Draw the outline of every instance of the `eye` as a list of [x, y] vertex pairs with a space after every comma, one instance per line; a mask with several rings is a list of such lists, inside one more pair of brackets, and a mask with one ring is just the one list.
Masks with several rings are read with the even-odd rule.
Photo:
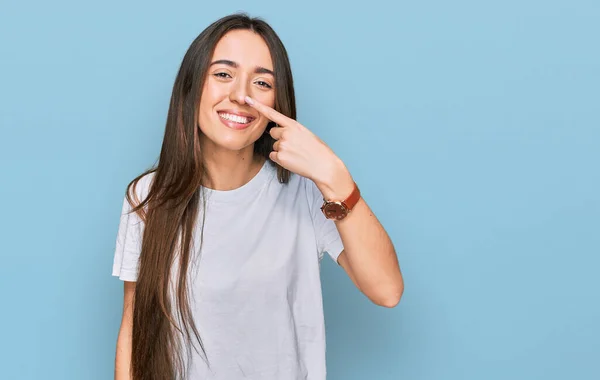
[[254, 82], [256, 83], [260, 86], [268, 89], [271, 89], [272, 87], [271, 85], [263, 81], [256, 81], [258, 82]]
[[223, 72], [220, 72], [213, 74], [215, 77], [220, 78], [231, 78], [231, 76], [227, 73]]

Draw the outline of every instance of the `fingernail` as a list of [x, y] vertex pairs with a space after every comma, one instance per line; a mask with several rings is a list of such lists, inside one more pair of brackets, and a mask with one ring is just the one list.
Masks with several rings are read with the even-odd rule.
[[251, 105], [254, 105], [254, 100], [252, 99], [248, 96], [246, 96], [245, 99], [246, 102]]

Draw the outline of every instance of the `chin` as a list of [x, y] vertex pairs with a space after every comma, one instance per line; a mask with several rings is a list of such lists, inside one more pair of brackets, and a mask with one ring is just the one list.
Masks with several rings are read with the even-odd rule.
[[211, 128], [207, 131], [202, 130], [203, 137], [206, 139], [206, 143], [218, 149], [222, 149], [236, 152], [253, 147], [254, 143], [260, 138], [261, 134], [260, 130], [256, 130], [252, 131], [248, 130], [244, 131], [239, 131], [229, 130], [222, 125], [217, 128]]
[[254, 141], [243, 141], [229, 140], [225, 140], [218, 142], [220, 141], [215, 142], [215, 145], [222, 149], [238, 152], [239, 151], [253, 147]]

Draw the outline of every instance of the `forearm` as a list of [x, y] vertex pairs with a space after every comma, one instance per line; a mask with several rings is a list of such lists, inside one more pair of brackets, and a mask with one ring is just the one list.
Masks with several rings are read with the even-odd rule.
[[130, 372], [131, 356], [131, 329], [124, 326], [120, 329], [118, 337], [116, 350], [115, 367], [115, 380], [130, 380], [131, 378]]
[[115, 363], [115, 380], [131, 380], [131, 376], [130, 372], [131, 366], [132, 341], [133, 319], [133, 301], [135, 289], [135, 282], [124, 282], [124, 299], [122, 320], [117, 339]]
[[340, 234], [344, 247], [344, 253], [346, 262], [356, 286], [370, 299], [377, 304], [385, 306], [395, 306], [399, 301], [402, 295], [404, 286], [395, 249], [387, 233], [365, 201], [361, 199], [350, 214], [343, 220], [335, 223]]
[[[393, 305], [397, 304], [403, 292], [404, 285], [396, 253], [392, 242], [387, 233], [364, 199], [362, 197], [347, 217], [340, 221], [335, 222], [344, 246], [344, 252], [339, 261], [356, 285], [364, 294], [374, 302], [381, 305]], [[319, 181], [314, 181], [326, 200], [343, 200], [351, 193], [354, 186], [354, 181], [342, 161], [337, 161], [330, 165], [331, 171]]]

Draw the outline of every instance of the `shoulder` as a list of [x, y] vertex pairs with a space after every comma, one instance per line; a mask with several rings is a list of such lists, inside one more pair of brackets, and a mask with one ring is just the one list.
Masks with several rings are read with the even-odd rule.
[[126, 191], [126, 197], [130, 202], [133, 207], [135, 207], [146, 199], [149, 193], [153, 183], [155, 175], [155, 171], [151, 170], [141, 174], [132, 180], [128, 185]]
[[284, 185], [289, 187], [291, 189], [296, 193], [296, 197], [302, 199], [305, 204], [307, 205], [311, 212], [314, 212], [314, 208], [319, 206], [322, 202], [322, 196], [320, 191], [314, 182], [310, 179], [296, 174], [292, 174], [289, 183]]

